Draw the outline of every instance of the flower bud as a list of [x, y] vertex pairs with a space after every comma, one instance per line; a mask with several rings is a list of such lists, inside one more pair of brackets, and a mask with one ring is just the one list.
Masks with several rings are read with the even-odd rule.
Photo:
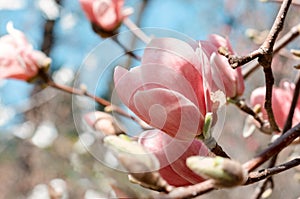
[[170, 191], [172, 188], [161, 176], [158, 171], [144, 172], [148, 170], [150, 170], [149, 169], [145, 163], [133, 157], [131, 157], [120, 155], [119, 158], [120, 163], [124, 166], [129, 173], [130, 173], [129, 178], [131, 182], [138, 184], [142, 186], [153, 190], [162, 191]]
[[[116, 156], [120, 161], [122, 163], [121, 159], [128, 158], [132, 160], [132, 162], [139, 162], [145, 166], [141, 167], [138, 167], [136, 171], [132, 170], [129, 171], [132, 173], [136, 172], [134, 173], [148, 172], [153, 170], [157, 170], [158, 166], [159, 168], [159, 163], [156, 157], [152, 154], [147, 151], [143, 146], [138, 143], [134, 141], [129, 140], [127, 136], [123, 135], [122, 137], [118, 136], [106, 136], [104, 139], [104, 143], [113, 151]], [[140, 169], [143, 168], [142, 170]]]
[[113, 117], [109, 114], [104, 112], [98, 111], [95, 112], [91, 112], [83, 116], [88, 125], [92, 127], [94, 129], [101, 132], [105, 135], [118, 135], [122, 133], [124, 133], [123, 132], [116, 123]]
[[83, 10], [90, 21], [91, 21], [94, 31], [103, 37], [108, 37], [113, 35], [113, 34], [116, 30], [121, 24], [123, 20], [133, 12], [132, 8], [123, 8], [124, 2], [124, 0], [100, 0], [94, 1], [96, 0], [81, 0], [79, 1], [81, 5]]
[[9, 34], [4, 36], [0, 38], [0, 79], [5, 78], [11, 78], [25, 81], [29, 81], [35, 78], [39, 74], [39, 70], [43, 69], [45, 71], [50, 67], [51, 59], [44, 54], [44, 53], [40, 51], [34, 50], [32, 46], [27, 39], [24, 33], [14, 28], [12, 22], [7, 23], [7, 31]]
[[[290, 105], [292, 101], [295, 89], [295, 85], [296, 84], [285, 81], [281, 81], [279, 86], [274, 86], [274, 87], [272, 91], [272, 106], [275, 119], [276, 122], [281, 130], [284, 126], [289, 113]], [[266, 109], [264, 108], [265, 98], [265, 87], [261, 87], [257, 88], [251, 93], [250, 102], [252, 106], [259, 105], [261, 106], [261, 110], [262, 116], [263, 119], [268, 120], [268, 117]], [[299, 123], [300, 119], [300, 101], [298, 101], [295, 110], [294, 116], [292, 121], [293, 125]], [[268, 126], [267, 126], [263, 128], [268, 130]]]
[[188, 158], [186, 162], [187, 166], [197, 174], [206, 178], [210, 178], [214, 180], [215, 180], [216, 185], [220, 187], [231, 187], [243, 184], [247, 179], [246, 171], [243, 168], [241, 164], [235, 161], [225, 158], [220, 157], [218, 156], [213, 158], [209, 157], [193, 156]]

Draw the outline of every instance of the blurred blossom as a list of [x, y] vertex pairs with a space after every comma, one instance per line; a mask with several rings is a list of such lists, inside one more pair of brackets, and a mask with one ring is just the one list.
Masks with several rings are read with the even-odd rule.
[[59, 6], [56, 2], [55, 0], [39, 0], [38, 2], [38, 6], [40, 9], [46, 16], [49, 20], [54, 20], [59, 17], [60, 12], [59, 7]]
[[60, 24], [62, 29], [67, 30], [65, 31], [73, 29], [76, 24], [78, 20], [75, 15], [71, 13], [66, 13], [68, 14], [63, 15], [60, 20]]
[[257, 125], [259, 125], [258, 123], [256, 126], [254, 119], [253, 121], [253, 116], [248, 115], [245, 120], [245, 121], [242, 133], [244, 138], [248, 138], [249, 137], [255, 132], [256, 128]]
[[40, 68], [44, 68], [47, 69], [51, 63], [51, 59], [46, 56], [43, 52], [34, 50], [32, 46], [28, 41], [24, 33], [14, 28], [12, 22], [7, 23], [7, 32], [10, 34], [0, 37], [0, 78], [12, 78], [26, 81], [31, 79], [37, 76]]
[[81, 172], [83, 168], [83, 164], [78, 154], [76, 153], [72, 153], [69, 158], [70, 158], [70, 162], [72, 167], [73, 167], [73, 170], [79, 173], [81, 173]]
[[122, 133], [122, 131], [118, 126], [113, 116], [107, 113], [99, 111], [95, 111], [97, 112], [91, 112], [83, 116], [88, 125], [94, 129], [98, 131], [103, 133], [105, 135], [117, 135], [121, 133]]
[[51, 146], [55, 139], [57, 138], [58, 134], [56, 127], [51, 121], [44, 121], [38, 126], [36, 131], [34, 135], [31, 140], [33, 144], [40, 148], [46, 148], [50, 146]]
[[34, 133], [35, 125], [33, 122], [29, 121], [25, 122], [20, 125], [16, 126], [13, 130], [13, 132], [14, 136], [15, 136], [22, 139], [26, 139], [30, 138], [33, 134]]
[[104, 162], [108, 163], [112, 168], [116, 168], [120, 165], [119, 164], [118, 160], [115, 156], [111, 151], [107, 151], [106, 153], [105, 151], [104, 158]]
[[27, 2], [28, 1], [22, 0], [0, 0], [0, 10], [11, 10], [20, 9], [24, 8]]
[[96, 191], [94, 190], [90, 189], [86, 191], [84, 197], [84, 199], [93, 199], [100, 198], [104, 198], [103, 195]]
[[[272, 106], [276, 122], [281, 129], [283, 128], [287, 118], [290, 108], [295, 88], [295, 84], [287, 82], [288, 81], [282, 81], [279, 87], [275, 87], [273, 88], [272, 99]], [[265, 94], [265, 87], [259, 87], [254, 90], [251, 95], [250, 101], [252, 105], [252, 106], [259, 105], [262, 107], [261, 109], [263, 116], [264, 119], [268, 119], [267, 113], [265, 109], [264, 110]], [[296, 106], [292, 123], [294, 125], [300, 122], [300, 100], [298, 100], [297, 106]]]
[[92, 145], [95, 141], [95, 138], [93, 134], [89, 133], [84, 133], [79, 136], [80, 140], [84, 145], [88, 147]]
[[68, 195], [67, 185], [65, 181], [61, 179], [55, 179], [51, 180], [49, 184], [50, 188], [51, 191], [52, 189], [52, 194], [53, 196], [57, 196], [60, 199], [67, 199], [69, 198]]
[[79, 0], [84, 11], [89, 20], [99, 28], [107, 32], [112, 32], [117, 29], [125, 17], [132, 13], [132, 10], [127, 8], [128, 9], [123, 9], [124, 1], [125, 0]]
[[45, 184], [40, 184], [36, 185], [32, 191], [32, 193], [30, 195], [27, 199], [51, 199], [49, 193], [48, 186]]
[[0, 126], [4, 126], [6, 124], [15, 116], [15, 112], [12, 108], [4, 106], [0, 104]]
[[61, 68], [57, 71], [54, 72], [53, 77], [54, 81], [59, 84], [70, 85], [74, 79], [74, 73], [72, 69], [70, 68], [63, 67]]
[[76, 106], [79, 108], [83, 108], [88, 110], [90, 109], [94, 109], [93, 103], [94, 104], [95, 102], [90, 99], [86, 97], [78, 96], [72, 96], [76, 98], [76, 100], [73, 100], [76, 102]]
[[76, 153], [81, 154], [87, 153], [89, 147], [93, 144], [94, 144], [95, 140], [95, 136], [93, 134], [89, 133], [86, 133], [88, 132], [82, 134], [78, 137], [81, 138], [73, 145], [73, 149]]

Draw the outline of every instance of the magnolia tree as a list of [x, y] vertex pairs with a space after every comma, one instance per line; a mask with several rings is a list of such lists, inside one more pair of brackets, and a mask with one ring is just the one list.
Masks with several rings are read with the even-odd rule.
[[[288, 17], [292, 9], [299, 11], [299, 2], [290, 0], [276, 1], [279, 9], [277, 15], [268, 31], [260, 32], [253, 29], [247, 31], [248, 37], [259, 46], [255, 49], [245, 48], [242, 53], [230, 44], [235, 42], [229, 35], [229, 27], [224, 31], [228, 35], [210, 34], [207, 40], [195, 40], [187, 35], [175, 31], [158, 28], [140, 28], [132, 21], [130, 15], [135, 11], [124, 6], [124, 0], [79, 0], [82, 9], [90, 23], [95, 35], [106, 39], [87, 55], [72, 86], [56, 81], [51, 72], [51, 59], [48, 52], [53, 38], [42, 51], [34, 49], [22, 31], [15, 28], [11, 21], [7, 25], [7, 34], [0, 38], [0, 79], [14, 79], [36, 85], [44, 89], [51, 87], [72, 95], [72, 110], [79, 140], [76, 144], [62, 139], [59, 144], [66, 147], [72, 144], [71, 150], [58, 149], [51, 153], [65, 153], [73, 165], [73, 171], [80, 171], [86, 173], [85, 178], [72, 178], [62, 174], [53, 177], [60, 179], [41, 179], [27, 189], [26, 195], [30, 198], [83, 198], [82, 192], [76, 192], [76, 187], [85, 190], [85, 198], [107, 197], [130, 198], [192, 198], [205, 194], [209, 197], [216, 197], [211, 192], [222, 189], [228, 197], [247, 198], [266, 198], [272, 196], [272, 190], [276, 190], [276, 174], [293, 171], [300, 163], [297, 153], [300, 131], [300, 103], [298, 99], [300, 86], [297, 62], [300, 56], [299, 50], [286, 48], [300, 34], [300, 25], [292, 24], [298, 16], [294, 14], [292, 20]], [[42, 129], [39, 136], [23, 138], [19, 144], [26, 143], [19, 153], [23, 155], [22, 164], [31, 172], [36, 168], [31, 165], [35, 161], [27, 159], [28, 153], [33, 160], [39, 155], [25, 152], [34, 144], [44, 148], [51, 148], [45, 141], [39, 144], [44, 134], [49, 134], [46, 140], [53, 140], [47, 129]], [[300, 194], [294, 185], [279, 197], [296, 197]], [[231, 119], [234, 114], [242, 117], [244, 129], [235, 129], [236, 124]], [[97, 88], [108, 88], [105, 97], [97, 95]], [[252, 186], [245, 196], [236, 196], [233, 192], [241, 194], [245, 186]], [[51, 34], [55, 20], [49, 20], [47, 26]], [[292, 71], [296, 82], [282, 71]], [[255, 81], [264, 82], [264, 86], [258, 88]], [[289, 176], [277, 181], [293, 181]], [[234, 2], [228, 0], [228, 8], [234, 7]], [[77, 154], [91, 154], [88, 159]], [[253, 15], [254, 20], [264, 20], [259, 16]], [[238, 144], [234, 143], [236, 137], [241, 137]], [[123, 26], [129, 28], [125, 31], [119, 31]], [[101, 57], [101, 63], [95, 61], [97, 57]], [[134, 39], [133, 45], [127, 42]], [[119, 50], [113, 50], [114, 44]], [[258, 75], [257, 70], [264, 71]], [[42, 153], [50, 153], [44, 149]], [[248, 148], [250, 155], [244, 149]]]

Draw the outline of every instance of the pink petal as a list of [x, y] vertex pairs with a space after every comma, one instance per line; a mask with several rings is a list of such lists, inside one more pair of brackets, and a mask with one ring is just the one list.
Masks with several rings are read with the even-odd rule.
[[[144, 52], [144, 55], [142, 59], [142, 65], [151, 64], [151, 63], [156, 64], [162, 65], [173, 69], [182, 75], [186, 80], [190, 82], [195, 92], [199, 102], [205, 102], [204, 90], [203, 86], [202, 71], [203, 62], [202, 64], [200, 57], [196, 54], [194, 49], [187, 43], [183, 41], [177, 39], [171, 38], [157, 38], [152, 40], [147, 46]], [[200, 110], [206, 110], [205, 103], [201, 103], [203, 104], [199, 104]]]
[[22, 80], [27, 80], [37, 75], [38, 69], [38, 67], [35, 59], [32, 57], [35, 51], [31, 49], [19, 49], [23, 47], [18, 45], [20, 44], [12, 43], [13, 39], [10, 35], [6, 35], [8, 36], [4, 36], [8, 39], [0, 40], [0, 79], [5, 78], [12, 78]]
[[80, 3], [87, 17], [90, 21], [95, 23], [96, 22], [96, 18], [95, 18], [93, 10], [93, 6], [94, 0], [79, 0]]
[[193, 140], [189, 142], [185, 142], [181, 140], [174, 139], [163, 132], [156, 130], [152, 130], [143, 133], [139, 138], [139, 143], [141, 143], [148, 151], [153, 152], [160, 162], [160, 169], [159, 171], [163, 178], [170, 184], [174, 186], [185, 186], [197, 183], [204, 181], [204, 179], [194, 173], [187, 167], [185, 162], [187, 158], [193, 155], [197, 155], [208, 156], [208, 150], [204, 144], [197, 140]]
[[211, 34], [208, 39], [209, 43], [210, 42], [218, 48], [222, 46], [225, 47], [227, 47], [230, 53], [233, 53], [233, 50], [231, 45], [228, 39], [226, 39], [223, 37], [219, 35], [215, 34]]
[[237, 95], [236, 92], [237, 88], [236, 71], [230, 67], [226, 58], [219, 55], [215, 53], [213, 53], [211, 57], [212, 65], [215, 64], [214, 69], [218, 71], [218, 73], [222, 80], [225, 88], [225, 92], [227, 97], [234, 97]]
[[[273, 88], [272, 101], [272, 105], [275, 118], [275, 119], [281, 129], [284, 125], [290, 108], [290, 106], [292, 99], [293, 93], [292, 91], [288, 91], [284, 89], [276, 87]], [[266, 119], [268, 118], [266, 111], [264, 108], [265, 96], [265, 87], [261, 87], [256, 89], [251, 93], [250, 103], [251, 101], [252, 106], [257, 105], [255, 104], [260, 104], [262, 107], [263, 118]], [[297, 105], [297, 109], [300, 108]]]
[[135, 112], [139, 117], [150, 125], [154, 127], [162, 130], [171, 136], [179, 139], [186, 140], [191, 140], [197, 135], [201, 134], [202, 126], [203, 128], [204, 117], [199, 111], [199, 109], [189, 100], [179, 93], [171, 90], [160, 88], [155, 88], [144, 91], [138, 91], [134, 96], [134, 103], [137, 112]]
[[144, 55], [142, 59], [142, 64], [146, 64], [153, 63], [160, 64], [168, 66], [177, 67], [188, 64], [198, 69], [198, 72], [201, 73], [201, 70], [197, 61], [197, 59], [195, 56], [195, 52], [193, 48], [187, 43], [183, 41], [173, 38], [155, 38], [150, 41], [150, 42], [146, 47], [144, 53]]
[[240, 96], [244, 93], [245, 87], [244, 80], [242, 72], [242, 68], [241, 67], [237, 67], [239, 68], [235, 69], [236, 71], [237, 87], [237, 95]]
[[[144, 90], [147, 88], [151, 88], [155, 87], [160, 88], [165, 88], [179, 92], [190, 100], [195, 104], [203, 103], [205, 102], [198, 102], [195, 92], [190, 84], [181, 73], [177, 73], [174, 69], [170, 68], [156, 64], [148, 64], [140, 67], [136, 67], [128, 71], [125, 69], [120, 67], [116, 67], [114, 77], [115, 82], [118, 93], [124, 100], [126, 102], [128, 102], [124, 104], [129, 104], [129, 101], [134, 92], [141, 89]], [[181, 82], [179, 84], [175, 82]], [[159, 69], [159, 73], [157, 72]]]

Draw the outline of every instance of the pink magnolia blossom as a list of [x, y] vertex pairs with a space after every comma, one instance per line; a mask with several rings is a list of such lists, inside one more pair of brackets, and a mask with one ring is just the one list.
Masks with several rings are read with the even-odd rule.
[[242, 95], [244, 91], [244, 82], [241, 70], [241, 68], [233, 69], [232, 68], [229, 64], [227, 58], [218, 54], [218, 48], [221, 47], [225, 47], [228, 49], [229, 53], [233, 54], [234, 53], [232, 49], [231, 45], [228, 40], [218, 35], [214, 34], [210, 35], [208, 41], [201, 41], [201, 45], [202, 45], [204, 50], [210, 58], [212, 63], [215, 64], [216, 68], [221, 75], [223, 82], [225, 88], [226, 96], [233, 98]]
[[32, 46], [27, 40], [24, 34], [20, 31], [13, 28], [12, 24], [9, 23], [7, 28], [9, 34], [4, 36], [0, 38], [0, 78], [12, 78], [22, 80], [29, 80], [34, 77], [38, 74], [39, 68], [49, 66], [50, 60], [45, 54], [39, 51], [33, 50]]
[[202, 133], [204, 123], [204, 119], [207, 112], [213, 112], [212, 103], [210, 97], [210, 91], [209, 84], [203, 76], [207, 72], [203, 69], [209, 66], [209, 61], [200, 46], [194, 48], [186, 42], [172, 38], [157, 38], [151, 40], [144, 52], [141, 66], [133, 68], [129, 71], [121, 67], [117, 67], [114, 74], [115, 86], [117, 92], [122, 102], [126, 105], [137, 115], [148, 124], [163, 131], [173, 137], [190, 140]]
[[203, 143], [198, 140], [194, 140], [190, 142], [187, 142], [175, 139], [160, 131], [155, 130], [145, 132], [139, 137], [139, 141], [148, 151], [153, 153], [156, 156], [160, 163], [160, 167], [159, 172], [164, 179], [171, 185], [176, 186], [185, 186], [195, 184], [204, 181], [204, 179], [189, 169], [186, 165], [186, 159], [191, 156], [197, 155], [206, 156], [209, 154], [209, 151]]
[[124, 1], [125, 0], [79, 0], [80, 3], [85, 13], [91, 22], [95, 24], [97, 26], [105, 31], [110, 32], [114, 31], [117, 27], [118, 28], [121, 23], [125, 17], [127, 17], [130, 13], [131, 12], [127, 9], [123, 9]]
[[[280, 128], [283, 128], [287, 118], [292, 100], [294, 91], [296, 86], [292, 83], [286, 82], [281, 82], [281, 83], [280, 87], [274, 87], [273, 89], [272, 100], [272, 106], [276, 122]], [[263, 117], [264, 119], [268, 119], [268, 117], [266, 111], [263, 107], [264, 107], [265, 97], [265, 87], [259, 87], [252, 92], [250, 100], [252, 106], [256, 105], [257, 104], [261, 105], [262, 109]], [[297, 124], [300, 120], [300, 101], [298, 101], [294, 114], [293, 120], [293, 124]]]

